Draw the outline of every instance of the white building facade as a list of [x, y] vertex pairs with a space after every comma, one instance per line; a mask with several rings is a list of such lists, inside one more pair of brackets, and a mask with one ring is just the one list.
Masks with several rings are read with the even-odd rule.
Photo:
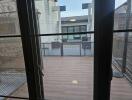
[[[56, 0], [36, 0], [35, 3], [36, 8], [39, 14], [38, 16], [39, 18], [40, 34], [48, 34], [55, 33], [59, 33], [61, 32], [60, 25], [61, 27], [60, 20], [60, 10]], [[59, 38], [59, 36], [53, 36], [55, 37], [49, 36], [51, 37], [42, 37], [41, 40], [42, 43], [47, 42], [57, 41]]]
[[[84, 56], [89, 55], [93, 55], [93, 43], [94, 45], [93, 41], [94, 43], [93, 38], [93, 34], [82, 34], [81, 35], [81, 32], [85, 32], [92, 31], [88, 28], [91, 28], [91, 19], [92, 21], [91, 17], [92, 18], [90, 14], [90, 19], [88, 15], [83, 15], [85, 16], [77, 16], [65, 17], [61, 18], [61, 23], [62, 23], [61, 25], [62, 29], [62, 33], [74, 33], [76, 34], [74, 35], [66, 35], [62, 37], [63, 43], [64, 44], [68, 44], [70, 45], [68, 49], [68, 46], [64, 46], [65, 48], [64, 47], [65, 52], [66, 50], [68, 51], [64, 53], [66, 54], [65, 55], [71, 54], [72, 56], [73, 54], [75, 55], [79, 54], [78, 55]], [[75, 33], [80, 33], [80, 34], [77, 34]]]

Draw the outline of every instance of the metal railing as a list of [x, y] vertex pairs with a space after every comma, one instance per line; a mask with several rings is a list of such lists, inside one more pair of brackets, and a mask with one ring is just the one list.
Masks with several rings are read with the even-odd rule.
[[94, 43], [92, 42], [85, 41], [87, 42], [59, 42], [45, 43], [41, 43], [41, 51], [43, 56], [93, 56], [93, 49], [94, 49], [93, 47]]
[[[121, 72], [128, 78], [131, 83], [132, 81], [132, 33], [127, 33], [129, 34], [127, 38], [129, 39], [127, 40], [129, 41], [125, 42], [125, 35], [126, 33], [124, 32], [120, 34], [116, 34], [116, 33], [114, 34], [113, 43], [113, 59], [116, 63], [116, 66], [120, 71]], [[127, 50], [125, 51], [126, 55], [124, 58], [124, 50]], [[124, 62], [126, 63], [124, 66]]]

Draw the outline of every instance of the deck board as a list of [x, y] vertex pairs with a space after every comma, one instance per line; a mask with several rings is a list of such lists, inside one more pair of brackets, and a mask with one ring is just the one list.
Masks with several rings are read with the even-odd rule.
[[[51, 100], [92, 100], [93, 98], [93, 58], [91, 57], [45, 57], [43, 61], [44, 65], [44, 90], [46, 99]], [[132, 100], [132, 88], [128, 81], [124, 78], [113, 78], [112, 82], [111, 95], [111, 100]], [[21, 96], [21, 91], [18, 90], [12, 95], [17, 96]], [[77, 80], [78, 82], [78, 84], [73, 84], [72, 82], [73, 80]], [[7, 99], [10, 100], [14, 100], [12, 99]], [[25, 91], [25, 95], [27, 94]], [[24, 88], [23, 86], [22, 88]], [[25, 86], [26, 88], [26, 85]]]
[[[78, 57], [58, 57], [57, 59], [53, 57], [51, 58], [45, 58], [44, 60], [45, 76], [44, 81], [45, 95], [47, 99], [52, 100], [89, 100], [87, 99], [92, 100], [92, 94], [93, 88], [92, 90], [93, 78], [93, 69], [92, 64], [93, 66], [92, 58]], [[78, 82], [78, 84], [73, 84], [72, 82], [73, 80], [77, 80]]]

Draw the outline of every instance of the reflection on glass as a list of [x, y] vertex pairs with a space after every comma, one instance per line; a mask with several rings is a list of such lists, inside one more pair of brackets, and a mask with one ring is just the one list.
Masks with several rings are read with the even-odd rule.
[[73, 33], [74, 31], [74, 27], [73, 26], [69, 26], [68, 29], [68, 33]]
[[[74, 32], [80, 32], [80, 26], [74, 26]], [[74, 39], [76, 39], [76, 40], [81, 38], [80, 35], [74, 35]]]
[[75, 26], [74, 28], [74, 32], [80, 32], [80, 27], [79, 26]]
[[76, 40], [81, 39], [80, 35], [74, 35], [74, 39]]
[[[26, 79], [25, 68], [23, 53], [22, 48], [21, 38], [12, 38], [14, 37], [8, 38], [3, 38], [1, 37], [0, 40], [0, 95], [7, 96], [23, 97], [28, 98], [28, 92]], [[19, 26], [19, 22], [17, 13], [17, 9], [16, 0], [0, 0], [0, 36], [7, 36], [12, 35], [20, 34]], [[0, 96], [0, 100], [13, 100], [15, 99], [7, 98], [9, 99], [1, 97]]]
[[[53, 100], [51, 99], [58, 100], [88, 100], [88, 99], [92, 100], [93, 94], [92, 96], [93, 78], [93, 46], [93, 40], [92, 43], [88, 41], [90, 36], [80, 34], [76, 34], [76, 32], [86, 32], [89, 25], [88, 20], [89, 19], [88, 14], [88, 10], [92, 8], [90, 7], [91, 8], [86, 7], [86, 9], [82, 9], [82, 7], [81, 7], [83, 3], [87, 3], [89, 1], [80, 0], [76, 0], [76, 2], [73, 0], [68, 1], [66, 0], [36, 0], [35, 3], [37, 11], [41, 13], [40, 17], [39, 18], [40, 30], [40, 34], [61, 33], [74, 33], [73, 35], [53, 36], [41, 36], [41, 50], [43, 55], [44, 67], [44, 73], [45, 75], [44, 80], [44, 84], [45, 98], [48, 99]], [[61, 11], [59, 11], [59, 6], [61, 6]], [[90, 6], [93, 3], [89, 2]], [[83, 40], [82, 37], [83, 37], [87, 38]], [[58, 40], [57, 37], [61, 37]], [[77, 9], [77, 11], [74, 10]]]
[[[132, 80], [132, 64], [131, 66], [132, 58], [132, 53], [131, 46], [132, 48], [131, 41], [132, 39], [130, 33], [126, 32], [121, 32], [119, 33], [114, 33], [113, 42], [113, 57], [112, 61], [113, 69], [113, 77], [111, 89], [111, 100], [131, 100], [132, 98], [132, 94], [131, 96], [132, 90], [132, 88], [130, 83]], [[130, 5], [132, 4], [131, 2], [132, 2], [131, 0], [123, 0], [121, 1], [115, 0], [116, 4], [115, 10], [114, 23], [114, 30], [123, 30], [130, 29], [132, 28], [131, 26], [132, 22], [131, 20], [132, 16], [131, 11], [132, 13]]]
[[[76, 36], [78, 35], [68, 35], [68, 39], [67, 40], [67, 35], [64, 35], [63, 37], [63, 41], [54, 41], [56, 40], [49, 42], [41, 42], [41, 49], [43, 56], [69, 56], [67, 55], [76, 56], [74, 55], [79, 56], [89, 56], [91, 55], [92, 57], [93, 53], [93, 48], [94, 50], [93, 46], [94, 42], [92, 40], [91, 42], [91, 37], [90, 37], [86, 35], [85, 36], [80, 35]], [[72, 36], [72, 38], [69, 38], [69, 36]], [[54, 38], [57, 36], [53, 37]], [[81, 37], [83, 38], [80, 38]]]
[[74, 38], [73, 35], [68, 35], [68, 39], [71, 40], [75, 39]]
[[63, 25], [62, 29], [62, 33], [67, 33], [67, 27], [64, 27]]
[[28, 92], [26, 82], [25, 66], [24, 61], [23, 54], [21, 40], [20, 38], [0, 38], [0, 88], [1, 86], [0, 91], [0, 95], [9, 96], [11, 93], [11, 96], [26, 97], [28, 97]]
[[7, 0], [3, 0], [1, 1], [0, 2], [0, 35], [7, 35], [20, 34], [19, 29], [19, 22], [18, 18], [16, 5], [16, 1]]
[[87, 30], [87, 26], [86, 25], [82, 25], [81, 27], [80, 25], [80, 31], [82, 32], [86, 32]]
[[[92, 43], [87, 40], [89, 39], [87, 39], [84, 41], [76, 41], [76, 39], [71, 40], [73, 41], [66, 41], [54, 42], [56, 41], [49, 42], [45, 42], [41, 43], [41, 51], [43, 55], [44, 73], [45, 74], [44, 81], [44, 87], [45, 97], [46, 99], [63, 100], [88, 100], [89, 98], [92, 100], [93, 94], [93, 51], [92, 53], [93, 45], [93, 41]], [[76, 35], [71, 35], [74, 37], [76, 37]]]

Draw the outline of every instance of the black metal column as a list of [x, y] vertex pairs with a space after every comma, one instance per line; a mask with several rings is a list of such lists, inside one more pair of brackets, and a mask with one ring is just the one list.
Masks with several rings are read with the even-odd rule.
[[27, 79], [29, 95], [29, 100], [44, 100], [43, 86], [42, 79], [42, 73], [40, 71], [40, 54], [38, 50], [39, 49], [38, 47], [39, 43], [35, 35], [38, 34], [36, 23], [36, 18], [34, 12], [35, 14], [34, 1], [32, 0], [17, 0], [18, 15], [19, 17], [20, 26], [22, 38], [23, 49], [24, 55], [25, 64]]
[[[37, 65], [39, 76], [39, 80], [41, 95], [43, 99], [44, 97], [44, 93], [43, 80], [43, 76], [44, 76], [42, 71], [43, 67], [43, 59], [41, 49], [41, 37], [38, 36], [40, 33], [39, 21], [38, 17], [37, 13], [38, 15], [38, 12], [36, 12], [35, 5], [35, 0], [31, 0], [31, 3], [29, 3], [31, 7], [32, 13], [32, 18], [34, 21], [33, 25], [34, 23], [34, 35], [38, 35], [32, 39], [34, 40], [32, 41], [35, 41], [35, 44], [34, 42], [36, 49], [36, 53], [38, 58], [37, 61]], [[31, 23], [32, 25], [32, 22]]]
[[112, 56], [112, 50], [113, 34], [113, 30], [114, 16], [115, 0], [95, 0], [95, 16], [94, 16], [95, 21], [94, 25], [95, 24], [94, 31], [95, 29], [94, 41], [95, 39], [94, 50], [94, 100], [110, 100], [110, 89], [112, 77], [112, 70], [111, 66]]

